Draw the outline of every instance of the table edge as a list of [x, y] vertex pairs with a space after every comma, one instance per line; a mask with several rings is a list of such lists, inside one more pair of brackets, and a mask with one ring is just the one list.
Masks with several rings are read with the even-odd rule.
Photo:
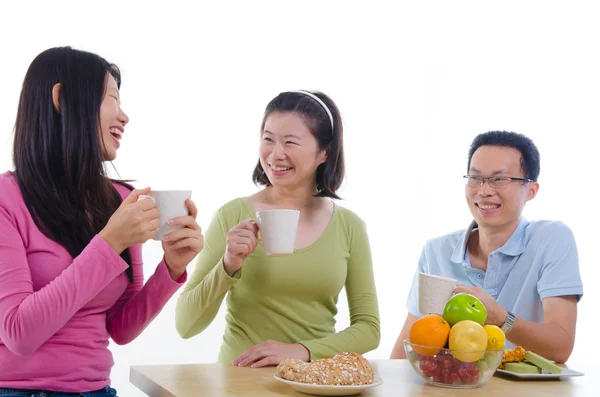
[[136, 387], [141, 391], [147, 395], [151, 397], [176, 397], [176, 396], [161, 386], [144, 375], [144, 374], [137, 370], [137, 368], [142, 366], [130, 366], [129, 382]]

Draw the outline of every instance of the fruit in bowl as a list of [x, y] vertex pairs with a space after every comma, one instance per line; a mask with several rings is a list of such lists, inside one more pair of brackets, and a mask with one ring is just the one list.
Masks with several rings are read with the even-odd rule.
[[[427, 383], [437, 386], [455, 388], [475, 388], [480, 386], [487, 382], [493, 375], [501, 362], [503, 350], [483, 350], [477, 351], [453, 350], [446, 348], [437, 349], [437, 354], [427, 356], [419, 354], [418, 351], [427, 351], [433, 347], [429, 346], [417, 345], [405, 339], [404, 344], [407, 357], [413, 368]], [[462, 361], [456, 357], [473, 357], [474, 355], [479, 356], [478, 360], [471, 362]]]
[[448, 300], [442, 315], [430, 314], [417, 319], [410, 328], [409, 339], [403, 341], [407, 356], [414, 370], [429, 383], [439, 386], [462, 388], [472, 388], [483, 384], [493, 375], [501, 362], [505, 341], [505, 336], [502, 330], [494, 325], [484, 325], [487, 315], [486, 307], [473, 295], [462, 293], [455, 295]]
[[473, 295], [465, 293], [458, 293], [449, 298], [445, 305], [442, 316], [450, 325], [451, 327], [460, 321], [469, 320], [474, 321], [483, 326], [487, 318], [487, 310], [481, 301]]
[[[444, 348], [447, 343], [450, 331], [451, 331], [450, 325], [440, 316], [435, 314], [430, 314], [417, 319], [410, 329], [410, 341], [416, 345], [415, 350], [420, 354], [424, 356], [431, 356], [437, 354], [440, 348]], [[420, 348], [419, 346], [430, 346], [426, 348]]]
[[470, 320], [463, 320], [455, 324], [450, 331], [448, 345], [454, 357], [462, 362], [474, 362], [480, 360], [487, 349], [488, 341], [488, 335], [485, 329], [480, 324]]

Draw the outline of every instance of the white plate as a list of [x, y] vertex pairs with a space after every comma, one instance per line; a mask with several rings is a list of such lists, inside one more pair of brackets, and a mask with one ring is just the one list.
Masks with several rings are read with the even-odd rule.
[[310, 384], [286, 380], [275, 373], [274, 378], [281, 382], [288, 384], [297, 391], [307, 394], [323, 396], [350, 396], [359, 394], [365, 390], [379, 385], [383, 383], [383, 380], [377, 376], [375, 376], [373, 383], [366, 385], [344, 386]]
[[562, 377], [584, 376], [584, 373], [565, 368], [564, 367], [562, 373], [558, 374], [552, 374], [544, 371], [540, 374], [521, 373], [517, 373], [509, 371], [502, 369], [497, 369], [497, 372], [508, 375], [523, 379], [541, 380], [542, 379], [558, 379]]

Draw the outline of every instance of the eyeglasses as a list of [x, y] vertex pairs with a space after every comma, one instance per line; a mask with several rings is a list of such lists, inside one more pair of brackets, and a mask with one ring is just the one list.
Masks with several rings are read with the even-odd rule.
[[475, 187], [483, 185], [485, 182], [487, 180], [490, 187], [495, 188], [500, 188], [508, 186], [511, 182], [515, 181], [528, 182], [534, 182], [533, 180], [528, 178], [506, 177], [495, 176], [491, 177], [485, 177], [469, 175], [462, 176], [467, 180], [467, 186]]

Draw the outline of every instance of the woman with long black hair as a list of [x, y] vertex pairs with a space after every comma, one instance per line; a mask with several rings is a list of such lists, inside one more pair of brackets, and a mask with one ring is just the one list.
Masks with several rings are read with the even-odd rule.
[[127, 344], [139, 335], [187, 278], [186, 266], [203, 248], [203, 236], [196, 220], [197, 209], [192, 201], [188, 199], [189, 216], [173, 219], [172, 225], [183, 226], [163, 241], [164, 258], [144, 285], [141, 244], [156, 235], [159, 223], [153, 200], [139, 198], [151, 189], [134, 190], [124, 182], [108, 179], [103, 162], [114, 160], [129, 119], [120, 106], [119, 90], [121, 79], [119, 69], [96, 54], [63, 47], [47, 50], [38, 55], [31, 64], [24, 79], [16, 122], [13, 154], [15, 170], [0, 175], [0, 369], [0, 396], [116, 396], [116, 391], [110, 387], [110, 370], [114, 362], [108, 348], [110, 336], [117, 344]]

